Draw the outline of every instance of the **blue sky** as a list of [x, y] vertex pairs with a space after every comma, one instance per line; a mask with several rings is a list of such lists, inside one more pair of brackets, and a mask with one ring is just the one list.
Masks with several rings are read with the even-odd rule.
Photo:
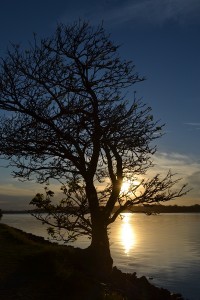
[[[189, 205], [196, 203], [200, 204], [200, 69], [200, 0], [109, 0], [102, 1], [90, 0], [76, 0], [72, 1], [60, 0], [27, 1], [23, 0], [1, 0], [0, 21], [0, 55], [4, 57], [6, 49], [10, 42], [25, 44], [32, 39], [33, 31], [42, 37], [52, 35], [58, 22], [70, 23], [80, 18], [90, 21], [94, 25], [104, 21], [104, 26], [116, 43], [122, 45], [120, 49], [121, 56], [127, 59], [133, 60], [139, 73], [148, 79], [135, 87], [138, 97], [142, 97], [144, 102], [152, 107], [155, 118], [166, 124], [165, 129], [165, 135], [157, 142], [158, 151], [155, 157], [155, 170], [159, 172], [166, 172], [169, 168], [178, 173], [193, 189], [184, 199], [176, 203]], [[20, 183], [10, 175], [11, 169], [0, 168], [0, 208], [19, 208], [26, 207], [33, 195], [42, 188], [32, 183]]]

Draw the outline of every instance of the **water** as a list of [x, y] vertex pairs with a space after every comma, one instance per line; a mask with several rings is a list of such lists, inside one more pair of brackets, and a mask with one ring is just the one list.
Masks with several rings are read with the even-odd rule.
[[[180, 292], [186, 299], [195, 300], [200, 300], [200, 214], [191, 214], [164, 214], [147, 216], [142, 214], [124, 214], [123, 219], [119, 219], [110, 227], [110, 238], [111, 250], [115, 265], [124, 272], [136, 272], [139, 277], [144, 275], [155, 285], [166, 288], [173, 292]], [[16, 215], [4, 215], [1, 222], [28, 232], [47, 238], [46, 229], [41, 223], [29, 215]], [[84, 237], [77, 241], [75, 245], [84, 248], [89, 245], [89, 240]]]

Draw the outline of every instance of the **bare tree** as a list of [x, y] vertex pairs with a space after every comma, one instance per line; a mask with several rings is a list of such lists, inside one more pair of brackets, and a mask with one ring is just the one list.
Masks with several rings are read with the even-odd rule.
[[[47, 189], [45, 194], [37, 194], [31, 203], [47, 214], [36, 213], [37, 218], [50, 225], [49, 233], [54, 236], [72, 240], [81, 234], [91, 235], [91, 244], [89, 248], [104, 273], [112, 269], [112, 259], [110, 254], [108, 234], [108, 226], [115, 221], [120, 213], [136, 204], [142, 204], [166, 201], [181, 196], [185, 193], [185, 185], [179, 190], [172, 189], [177, 181], [170, 172], [163, 178], [156, 176], [149, 180], [142, 179], [148, 169], [152, 167], [152, 156], [157, 149], [151, 143], [160, 136], [162, 127], [153, 119], [150, 108], [134, 97], [129, 101], [126, 93], [128, 88], [145, 79], [138, 75], [132, 62], [121, 59], [118, 52], [119, 47], [114, 44], [101, 26], [94, 28], [88, 23], [80, 21], [71, 26], [59, 25], [54, 35], [50, 38], [39, 40], [34, 35], [34, 41], [27, 50], [23, 50], [17, 45], [13, 45], [6, 57], [1, 59], [0, 82], [0, 109], [6, 112], [1, 118], [0, 141], [0, 153], [4, 158], [9, 160], [11, 166], [15, 167], [13, 173], [15, 177], [25, 180], [29, 180], [36, 175], [38, 183], [46, 183], [53, 178], [62, 182], [63, 199], [58, 203], [53, 202], [53, 192]], [[121, 187], [124, 180], [130, 181], [129, 192], [121, 192]]]

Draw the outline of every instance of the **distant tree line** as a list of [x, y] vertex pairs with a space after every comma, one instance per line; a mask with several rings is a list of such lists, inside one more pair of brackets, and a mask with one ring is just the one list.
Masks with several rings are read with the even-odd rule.
[[183, 206], [173, 205], [165, 206], [167, 205], [162, 205], [156, 204], [158, 205], [148, 205], [142, 206], [144, 205], [134, 206], [131, 210], [131, 212], [137, 212], [149, 214], [166, 213], [191, 213], [200, 212], [200, 205], [196, 204], [191, 206]]
[[[200, 205], [198, 204], [193, 205], [189, 206], [169, 205], [170, 206], [158, 204], [156, 205], [142, 205], [134, 206], [125, 212], [142, 213], [150, 214], [161, 213], [200, 213]], [[15, 213], [21, 214], [25, 214], [30, 213], [30, 214], [38, 212], [43, 213], [45, 213], [45, 211], [41, 209], [42, 210], [37, 209], [29, 210], [1, 210], [0, 208], [0, 216], [2, 216], [4, 214], [17, 214]], [[114, 208], [113, 212], [114, 214], [115, 209], [118, 209], [116, 208], [118, 207]]]

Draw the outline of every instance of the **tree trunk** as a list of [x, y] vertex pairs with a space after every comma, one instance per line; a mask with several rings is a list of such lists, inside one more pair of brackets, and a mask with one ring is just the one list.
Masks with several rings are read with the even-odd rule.
[[89, 258], [90, 264], [89, 269], [96, 275], [103, 279], [103, 278], [108, 277], [112, 270], [113, 262], [110, 252], [110, 248], [107, 229], [107, 223], [106, 225], [105, 215], [99, 206], [98, 195], [97, 197], [97, 192], [92, 182], [88, 180], [86, 186], [86, 195], [87, 193], [90, 208], [92, 227], [92, 239], [91, 244], [88, 249]]
[[113, 264], [113, 260], [111, 256], [107, 228], [103, 223], [99, 222], [94, 222], [97, 224], [94, 224], [92, 231], [92, 240], [91, 244], [88, 249], [90, 257], [91, 265], [90, 267], [92, 268], [96, 275], [103, 279], [108, 277], [111, 273]]

